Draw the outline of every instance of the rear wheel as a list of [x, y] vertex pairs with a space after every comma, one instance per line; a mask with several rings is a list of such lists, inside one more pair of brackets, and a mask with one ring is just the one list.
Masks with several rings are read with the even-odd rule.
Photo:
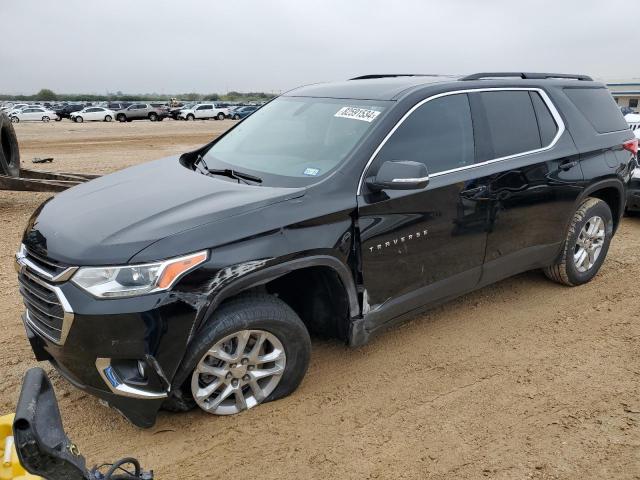
[[240, 115], [236, 114], [233, 116], [233, 119], [238, 120], [240, 120], [241, 116], [240, 118]]
[[20, 119], [16, 116], [12, 116], [11, 118], [11, 122], [14, 123], [19, 123], [20, 121]]
[[164, 408], [175, 411], [187, 410], [197, 405], [206, 412], [218, 415], [235, 414], [264, 402], [274, 400], [290, 394], [297, 388], [307, 370], [311, 346], [308, 332], [301, 320], [288, 305], [276, 297], [265, 294], [242, 295], [224, 304], [216, 311], [190, 347], [176, 377], [176, 381], [180, 388], [174, 388], [172, 396], [165, 403]]
[[564, 243], [562, 252], [557, 262], [553, 265], [544, 269], [546, 276], [559, 283], [569, 286], [576, 286], [589, 282], [598, 272], [606, 257], [613, 233], [613, 220], [610, 208], [604, 201], [596, 198], [586, 198], [576, 211], [572, 220]]
[[225, 117], [224, 113], [220, 112], [219, 114], [218, 112], [217, 119], [220, 120], [224, 120], [225, 118]]

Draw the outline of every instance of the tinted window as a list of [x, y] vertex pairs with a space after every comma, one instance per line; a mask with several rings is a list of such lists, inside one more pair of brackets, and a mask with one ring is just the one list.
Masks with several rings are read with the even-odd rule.
[[376, 164], [380, 165], [383, 161], [394, 161], [407, 160], [425, 163], [430, 174], [469, 165], [474, 162], [474, 151], [473, 130], [469, 102], [466, 94], [457, 94], [443, 97], [426, 102], [411, 114], [399, 127], [389, 139], [380, 151], [376, 158]]
[[482, 92], [478, 94], [486, 116], [487, 130], [492, 142], [494, 159], [541, 148], [541, 140], [531, 99], [528, 91], [499, 91], [497, 92]]
[[538, 123], [542, 146], [546, 147], [551, 144], [557, 132], [558, 128], [556, 123], [551, 113], [539, 93], [535, 92], [530, 92], [530, 96], [533, 103], [534, 108]]
[[615, 102], [607, 89], [603, 88], [565, 88], [565, 92], [570, 99], [576, 106], [582, 114], [591, 124], [597, 132], [604, 133], [626, 129], [628, 126]]

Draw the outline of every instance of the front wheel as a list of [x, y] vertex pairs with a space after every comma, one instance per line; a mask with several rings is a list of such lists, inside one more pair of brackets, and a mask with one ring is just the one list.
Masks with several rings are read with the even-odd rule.
[[154, 122], [156, 121], [158, 117], [156, 113], [150, 113], [148, 118], [149, 118], [150, 121]]
[[79, 123], [83, 123], [83, 121], [84, 121], [82, 116], [75, 116], [74, 119], [75, 122]]
[[14, 123], [19, 123], [20, 121], [20, 119], [18, 117], [14, 116], [11, 117], [11, 122]]
[[613, 219], [611, 211], [607, 203], [602, 200], [590, 197], [584, 200], [576, 211], [570, 224], [561, 255], [555, 264], [544, 269], [546, 276], [559, 283], [569, 286], [576, 286], [589, 282], [598, 272], [606, 257], [613, 233]]
[[187, 114], [186, 120], [189, 121], [193, 121], [195, 120], [195, 116], [193, 114], [189, 114], [188, 116]]
[[120, 114], [115, 118], [120, 122], [126, 122], [127, 119], [125, 115], [124, 114]]
[[213, 315], [190, 347], [176, 377], [178, 388], [174, 388], [172, 395], [163, 405], [170, 410], [186, 410], [197, 405], [208, 413], [219, 415], [231, 415], [253, 407], [261, 403], [277, 399], [290, 394], [297, 388], [305, 374], [309, 363], [311, 344], [307, 329], [295, 312], [282, 300], [267, 294], [241, 295], [223, 304]]
[[110, 115], [106, 115], [104, 119], [105, 122], [110, 122], [112, 121], [112, 117]]
[[44, 123], [48, 123], [50, 121], [50, 117], [48, 116], [44, 116], [43, 115], [42, 120]]
[[239, 116], [241, 115], [235, 114], [233, 117], [234, 120], [240, 120], [241, 117]]
[[217, 116], [217, 119], [220, 120], [224, 120], [225, 118], [225, 117], [224, 113], [220, 112]]

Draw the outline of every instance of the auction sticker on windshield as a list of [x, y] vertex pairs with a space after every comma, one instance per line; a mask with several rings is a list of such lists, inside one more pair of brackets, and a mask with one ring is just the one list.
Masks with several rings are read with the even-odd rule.
[[375, 110], [353, 107], [343, 107], [334, 115], [335, 117], [353, 119], [360, 120], [368, 122], [372, 122], [381, 112]]

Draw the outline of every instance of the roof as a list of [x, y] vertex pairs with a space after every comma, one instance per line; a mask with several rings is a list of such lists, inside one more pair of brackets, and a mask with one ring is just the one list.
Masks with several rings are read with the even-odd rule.
[[605, 87], [601, 83], [594, 82], [590, 76], [558, 73], [518, 72], [489, 72], [473, 74], [466, 76], [439, 75], [403, 74], [377, 74], [360, 76], [346, 81], [308, 85], [286, 92], [285, 96], [317, 97], [368, 100], [396, 100], [404, 93], [408, 93], [426, 86], [464, 81], [469, 88], [478, 86], [487, 87], [532, 86], [552, 85], [573, 86], [593, 85]]
[[335, 98], [343, 98], [367, 100], [392, 100], [405, 91], [416, 86], [446, 82], [458, 80], [459, 77], [443, 76], [399, 76], [393, 77], [375, 78], [316, 84], [300, 87], [286, 93], [285, 96], [301, 96]]

